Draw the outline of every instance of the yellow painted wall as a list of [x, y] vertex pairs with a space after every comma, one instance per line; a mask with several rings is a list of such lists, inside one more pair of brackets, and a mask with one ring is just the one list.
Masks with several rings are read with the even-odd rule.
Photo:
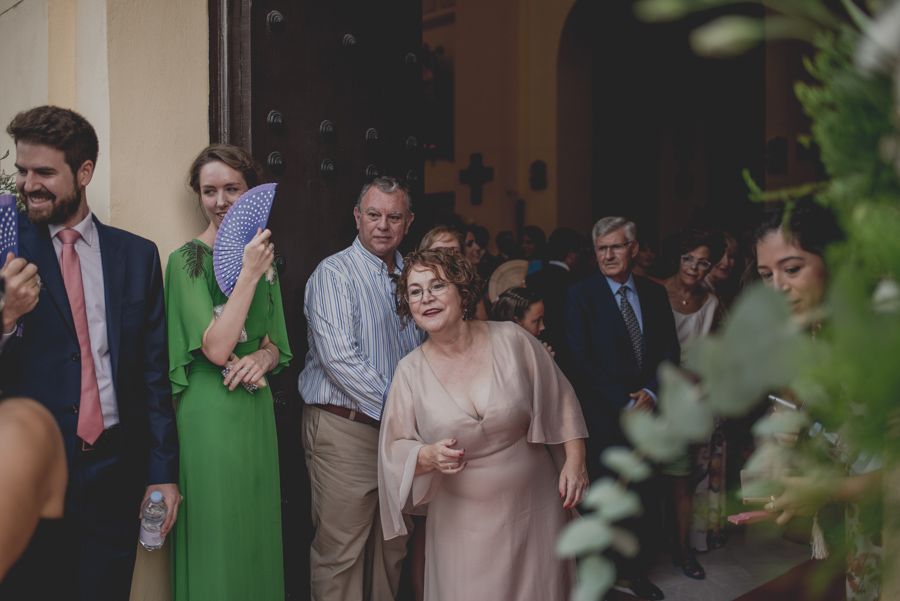
[[[455, 161], [427, 161], [425, 171], [425, 193], [455, 192], [457, 212], [469, 221], [486, 226], [493, 236], [502, 229], [513, 229], [515, 200], [525, 199], [525, 223], [539, 225], [549, 234], [557, 225], [556, 186], [557, 111], [556, 106], [557, 59], [561, 32], [574, 0], [457, 0], [452, 23], [424, 30], [423, 39], [431, 48], [444, 45], [453, 64], [455, 76]], [[494, 180], [483, 187], [484, 204], [476, 206], [470, 203], [470, 187], [459, 183], [459, 171], [468, 167], [471, 153], [482, 153], [485, 166], [494, 167]], [[541, 191], [531, 191], [529, 181], [529, 166], [536, 159], [548, 164], [548, 188]]]
[[9, 174], [14, 170], [15, 149], [12, 141], [5, 131], [10, 121], [20, 110], [47, 103], [48, 94], [48, 0], [0, 0], [0, 82], [0, 138], [0, 157], [10, 150], [10, 157], [0, 162], [0, 169]]
[[[519, 196], [526, 201], [525, 223], [541, 226], [548, 236], [557, 227], [558, 215], [557, 198], [559, 169], [557, 164], [558, 130], [557, 106], [558, 62], [561, 36], [566, 19], [576, 0], [523, 0], [520, 41], [520, 95], [518, 163], [517, 181]], [[531, 191], [529, 167], [536, 159], [547, 163], [548, 186], [544, 191]]]
[[156, 241], [165, 263], [167, 255], [206, 227], [196, 196], [186, 188], [186, 174], [191, 161], [208, 143], [209, 45], [207, 4], [205, 0], [109, 0], [107, 8], [112, 179], [110, 189], [110, 220], [112, 224]]
[[[97, 168], [86, 195], [91, 209], [102, 221], [149, 238], [158, 244], [164, 263], [169, 253], [206, 227], [195, 196], [185, 186], [186, 171], [193, 157], [208, 143], [208, 38], [207, 5], [204, 0], [108, 0], [0, 0], [0, 82], [0, 121], [4, 128], [18, 111], [49, 103], [71, 108], [84, 115], [97, 130], [100, 146]], [[15, 148], [5, 132], [0, 135], [0, 155]], [[0, 163], [7, 173], [13, 170], [13, 159]]]

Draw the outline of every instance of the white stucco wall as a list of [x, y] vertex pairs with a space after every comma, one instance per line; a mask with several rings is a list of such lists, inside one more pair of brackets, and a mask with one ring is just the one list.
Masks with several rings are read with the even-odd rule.
[[[102, 221], [152, 239], [158, 246], [164, 264], [170, 252], [206, 227], [195, 195], [185, 188], [185, 175], [192, 159], [208, 142], [208, 23], [207, 0], [0, 0], [0, 157], [10, 148], [11, 158], [0, 163], [0, 168], [12, 173], [15, 150], [4, 128], [19, 111], [49, 103], [77, 110], [91, 122], [100, 138], [97, 168], [86, 193], [90, 207]], [[132, 591], [132, 601], [165, 601], [171, 598], [169, 546], [153, 553], [139, 549]]]
[[[0, 124], [3, 130], [0, 136], [0, 157], [9, 149], [14, 160], [15, 151], [12, 140], [5, 133], [6, 126], [17, 113], [32, 107], [51, 103], [70, 108], [82, 114], [91, 122], [98, 134], [99, 146], [98, 164], [87, 192], [88, 202], [93, 212], [103, 221], [109, 220], [110, 177], [109, 164], [109, 97], [107, 80], [105, 0], [0, 0], [0, 83]], [[2, 168], [7, 172], [12, 171], [12, 161], [3, 161]]]
[[[98, 165], [86, 193], [90, 207], [103, 222], [132, 231], [156, 242], [163, 257], [206, 227], [194, 196], [185, 189], [185, 174], [192, 159], [208, 142], [208, 20], [206, 0], [0, 0], [0, 117], [3, 130], [17, 112], [43, 104], [57, 104], [80, 112], [93, 124], [99, 139]], [[4, 131], [0, 135], [0, 157], [10, 148], [11, 156], [0, 167], [12, 173], [15, 153], [12, 142]]]

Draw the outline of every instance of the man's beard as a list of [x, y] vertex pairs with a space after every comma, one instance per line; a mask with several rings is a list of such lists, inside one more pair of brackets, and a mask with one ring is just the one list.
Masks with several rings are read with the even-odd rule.
[[[26, 209], [29, 220], [33, 223], [39, 225], [53, 225], [65, 223], [68, 219], [78, 211], [82, 201], [82, 191], [78, 186], [74, 186], [72, 192], [62, 197], [57, 197], [44, 190], [40, 195], [24, 195], [26, 199]], [[48, 205], [37, 208], [33, 207], [28, 201], [29, 198], [50, 198]]]

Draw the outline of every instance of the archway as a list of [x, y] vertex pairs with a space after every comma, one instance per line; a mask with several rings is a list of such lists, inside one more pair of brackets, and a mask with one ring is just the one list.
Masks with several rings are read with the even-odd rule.
[[762, 48], [737, 59], [723, 61], [699, 58], [690, 50], [687, 34], [709, 14], [670, 24], [645, 24], [634, 18], [630, 3], [598, 3], [591, 0], [579, 0], [572, 8], [561, 36], [558, 58], [558, 224], [584, 229], [584, 222], [619, 213], [637, 221], [643, 235], [654, 242], [679, 229], [692, 215], [699, 213], [732, 230], [742, 230], [758, 210], [746, 198], [743, 168], [759, 178], [763, 171], [765, 155], [765, 56]]

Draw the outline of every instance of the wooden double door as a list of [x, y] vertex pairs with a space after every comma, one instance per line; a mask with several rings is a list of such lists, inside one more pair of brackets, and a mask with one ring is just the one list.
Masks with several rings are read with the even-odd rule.
[[[281, 463], [286, 590], [287, 599], [308, 599], [310, 523], [309, 488], [301, 440], [302, 403], [296, 383], [307, 351], [307, 330], [303, 312], [304, 290], [309, 276], [322, 259], [350, 245], [356, 233], [352, 210], [364, 181], [382, 173], [408, 179], [415, 199], [422, 199], [423, 159], [418, 141], [422, 100], [421, 39], [422, 19], [421, 0], [209, 0], [210, 34], [210, 139], [245, 147], [264, 166], [269, 181], [279, 183], [269, 223], [277, 253], [287, 325], [294, 359], [290, 367], [272, 379]], [[414, 210], [427, 213], [429, 208], [418, 204]]]

